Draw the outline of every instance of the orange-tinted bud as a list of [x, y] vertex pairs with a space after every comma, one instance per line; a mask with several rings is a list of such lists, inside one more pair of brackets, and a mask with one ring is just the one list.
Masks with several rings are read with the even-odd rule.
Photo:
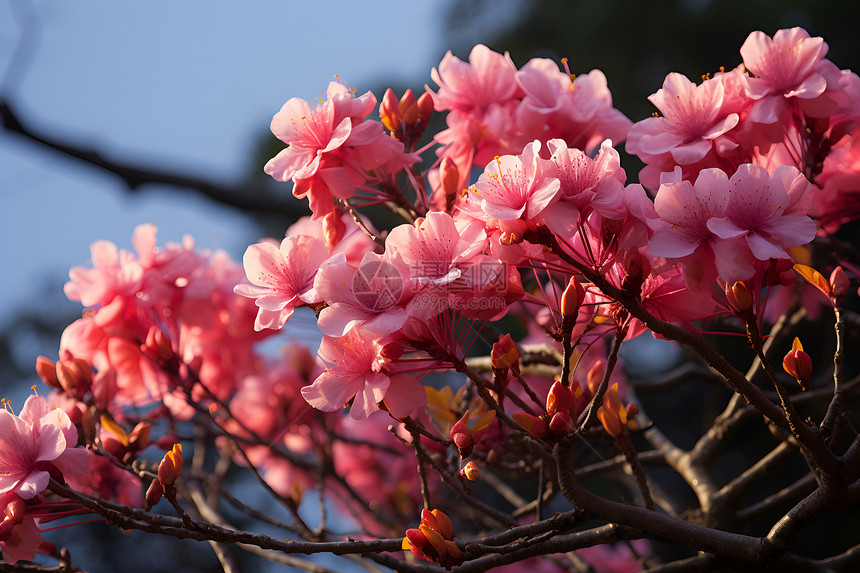
[[400, 113], [403, 119], [403, 124], [408, 127], [412, 127], [417, 122], [419, 115], [417, 104], [417, 100], [411, 89], [407, 89], [399, 101], [399, 107]]
[[136, 425], [128, 436], [128, 446], [137, 449], [143, 449], [148, 445], [152, 427], [152, 423], [148, 421], [141, 421]]
[[792, 350], [787, 353], [783, 360], [783, 368], [791, 376], [796, 379], [802, 390], [806, 390], [813, 368], [812, 362], [810, 356], [802, 350], [804, 349], [796, 336], [792, 346]]
[[571, 317], [575, 317], [584, 300], [585, 294], [585, 289], [574, 275], [570, 280], [561, 298], [561, 307], [562, 315], [566, 318]]
[[406, 532], [406, 538], [411, 545], [419, 549], [424, 547], [427, 543], [427, 539], [420, 529], [408, 529]]
[[51, 360], [44, 356], [38, 356], [36, 360], [36, 372], [45, 384], [55, 388], [60, 388], [60, 384], [57, 376], [55, 364]]
[[468, 461], [459, 472], [461, 476], [470, 481], [477, 481], [480, 477], [480, 471], [477, 465], [474, 461]]
[[453, 160], [446, 156], [442, 160], [440, 164], [440, 179], [444, 193], [448, 196], [455, 196], [459, 190], [460, 180], [459, 170]]
[[[454, 531], [453, 523], [445, 513], [438, 509], [433, 509], [428, 512], [435, 518], [435, 528], [445, 539], [453, 539]], [[422, 512], [422, 519], [424, 516], [424, 512]]]
[[92, 386], [92, 369], [88, 362], [81, 359], [73, 358], [60, 360], [56, 364], [56, 375], [60, 385], [69, 396], [75, 397], [79, 397]]
[[603, 397], [603, 405], [597, 410], [597, 415], [607, 432], [614, 437], [620, 436], [627, 424], [627, 413], [625, 408], [621, 405], [618, 393], [618, 384], [614, 383], [609, 389]]
[[419, 97], [417, 102], [419, 121], [426, 126], [429, 122], [430, 117], [434, 110], [434, 105], [432, 97], [429, 93], [425, 92]]
[[837, 266], [831, 273], [829, 281], [831, 293], [830, 295], [833, 300], [844, 299], [847, 295], [850, 285], [850, 281], [841, 266]]
[[384, 94], [380, 105], [379, 112], [380, 118], [385, 127], [390, 131], [396, 134], [402, 130], [402, 117], [399, 106], [399, 103], [392, 89], [388, 88]]
[[158, 481], [164, 486], [173, 484], [179, 476], [183, 465], [182, 448], [180, 442], [173, 445], [172, 449], [165, 454], [158, 467]]
[[740, 313], [751, 309], [753, 305], [753, 299], [750, 291], [743, 281], [738, 281], [731, 285], [726, 284], [725, 291], [728, 303], [735, 311]]
[[552, 416], [559, 412], [569, 413], [571, 407], [573, 403], [573, 395], [570, 389], [566, 387], [559, 381], [555, 381], [552, 386], [547, 397], [546, 410], [549, 415]]
[[518, 350], [510, 335], [511, 334], [504, 334], [499, 337], [498, 342], [494, 343], [491, 352], [491, 363], [493, 368], [499, 370], [515, 367], [519, 366], [519, 357]]
[[148, 512], [161, 498], [163, 494], [163, 487], [158, 480], [153, 480], [150, 484], [145, 495], [145, 507]]
[[450, 438], [458, 449], [461, 456], [466, 457], [471, 454], [473, 446], [473, 442], [466, 424], [469, 416], [468, 410], [465, 415], [452, 426], [450, 433]]
[[22, 498], [17, 498], [7, 504], [4, 512], [6, 516], [6, 518], [16, 524], [21, 523], [23, 519], [26, 509], [25, 503]]

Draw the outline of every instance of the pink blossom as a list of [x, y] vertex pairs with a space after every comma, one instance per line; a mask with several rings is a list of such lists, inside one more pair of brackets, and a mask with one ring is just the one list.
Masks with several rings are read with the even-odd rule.
[[293, 195], [299, 198], [308, 197], [315, 219], [333, 211], [333, 199], [347, 199], [353, 196], [356, 187], [368, 181], [372, 170], [389, 173], [393, 173], [418, 160], [418, 156], [404, 153], [403, 144], [387, 136], [381, 122], [363, 120], [376, 107], [376, 99], [370, 91], [357, 98], [342, 84], [332, 81], [327, 88], [325, 101], [311, 109], [306, 101], [299, 98], [291, 98], [273, 118], [271, 125], [272, 133], [289, 145], [266, 164], [264, 171], [278, 181], [294, 181]]
[[757, 102], [750, 113], [750, 121], [768, 124], [778, 121], [789, 99], [796, 98], [804, 103], [804, 111], [821, 117], [832, 111], [832, 106], [828, 105], [818, 111], [808, 102], [823, 94], [828, 86], [825, 77], [832, 64], [824, 58], [829, 46], [819, 37], [812, 38], [803, 28], [779, 29], [772, 39], [761, 31], [752, 32], [744, 43], [740, 50], [745, 66], [755, 77], [748, 79], [748, 95]]
[[515, 97], [518, 90], [515, 80], [516, 69], [509, 56], [494, 52], [484, 45], [478, 44], [470, 51], [468, 64], [454, 56], [451, 51], [446, 53], [438, 67], [431, 70], [431, 78], [440, 88], [438, 93], [426, 88], [433, 98], [434, 108], [438, 111], [449, 110], [460, 113], [474, 114], [479, 116], [494, 104], [503, 103]]
[[342, 252], [332, 256], [321, 266], [314, 280], [314, 290], [318, 299], [326, 302], [327, 306], [320, 311], [317, 325], [323, 333], [330, 336], [343, 336], [351, 329], [358, 326], [379, 337], [395, 333], [407, 319], [408, 314], [405, 308], [414, 291], [409, 269], [397, 253], [382, 255], [366, 253], [357, 269], [350, 265]]
[[539, 216], [543, 210], [556, 200], [560, 187], [560, 182], [555, 176], [555, 165], [539, 156], [540, 142], [535, 141], [526, 145], [521, 155], [516, 156], [508, 155], [497, 158], [487, 165], [484, 172], [470, 190], [474, 194], [481, 200], [481, 209], [489, 216], [499, 220], [532, 220]]
[[505, 277], [505, 270], [497, 260], [482, 253], [487, 248], [487, 237], [483, 228], [473, 225], [465, 227], [462, 232], [458, 230], [452, 217], [445, 212], [429, 212], [425, 218], [417, 220], [415, 225], [401, 225], [392, 230], [386, 240], [386, 251], [393, 253], [398, 253], [409, 268], [411, 278], [417, 281], [419, 290], [409, 307], [413, 315], [426, 319], [449, 306], [457, 306], [462, 296], [471, 299], [480, 296], [479, 292], [493, 283], [501, 283]]
[[516, 111], [517, 126], [520, 132], [521, 141], [535, 139], [542, 141], [557, 138], [564, 140], [568, 146], [590, 152], [607, 138], [618, 143], [625, 141], [632, 122], [612, 105], [612, 98], [604, 75], [599, 69], [574, 77], [559, 70], [558, 66], [553, 60], [536, 58], [531, 60], [516, 73], [516, 81], [526, 95]]
[[660, 172], [672, 172], [674, 165], [689, 166], [715, 166], [719, 156], [724, 155], [738, 146], [737, 142], [726, 135], [739, 125], [741, 102], [727, 95], [724, 80], [732, 78], [730, 74], [720, 74], [697, 85], [680, 74], [670, 73], [664, 81], [662, 88], [648, 98], [661, 113], [661, 117], [647, 118], [635, 124], [630, 130], [626, 147], [628, 153], [637, 155], [650, 165], [639, 174], [643, 182], [649, 188], [657, 188]]
[[7, 410], [0, 410], [0, 493], [12, 492], [24, 499], [30, 499], [46, 489], [48, 484], [51, 470], [55, 469], [64, 475], [86, 474], [89, 462], [88, 452], [82, 448], [77, 448], [77, 431], [64, 411], [60, 409], [50, 409], [45, 399], [40, 396], [29, 396], [18, 417]]
[[[738, 274], [722, 272], [729, 260], [746, 257], [748, 252], [759, 261], [791, 258], [784, 248], [802, 245], [812, 240], [816, 233], [816, 224], [805, 214], [809, 205], [811, 185], [797, 169], [791, 166], [778, 167], [772, 176], [762, 167], [744, 163], [729, 180], [728, 199], [724, 216], [710, 218], [707, 223], [708, 230], [724, 241], [714, 241], [713, 246], [720, 274], [727, 283], [750, 278]], [[731, 239], [744, 238], [744, 247]]]
[[295, 307], [315, 301], [312, 291], [314, 277], [321, 264], [328, 258], [329, 253], [324, 243], [312, 237], [306, 236], [290, 236], [283, 240], [279, 248], [270, 243], [263, 242], [248, 246], [243, 259], [246, 274], [251, 284], [239, 284], [233, 289], [237, 294], [254, 299], [256, 305], [259, 309], [254, 327], [258, 331], [267, 328], [278, 330], [283, 327], [292, 314]]
[[620, 159], [618, 153], [611, 145], [611, 140], [604, 141], [597, 154], [593, 159], [580, 150], [569, 148], [563, 140], [553, 139], [546, 144], [552, 154], [551, 161], [556, 165], [560, 188], [559, 199], [552, 209], [545, 210], [542, 218], [550, 230], [568, 237], [572, 235], [581, 217], [586, 218], [591, 212], [596, 211], [602, 216], [611, 219], [622, 219], [626, 213], [623, 207], [622, 196], [626, 179], [626, 173], [620, 166]]
[[351, 329], [345, 336], [336, 338], [324, 336], [317, 357], [327, 369], [310, 385], [302, 388], [301, 394], [311, 406], [326, 412], [338, 410], [352, 400], [350, 415], [356, 419], [364, 419], [379, 409], [378, 404], [384, 400], [394, 406], [392, 414], [404, 417], [422, 406], [422, 394], [414, 390], [420, 389], [420, 383], [411, 376], [403, 374], [391, 376], [385, 368], [387, 361], [382, 354], [382, 345], [368, 333], [358, 329]]
[[[689, 284], [707, 289], [716, 277], [714, 258], [711, 243], [717, 238], [708, 228], [708, 220], [714, 217], [722, 217], [725, 212], [729, 198], [729, 183], [727, 175], [720, 169], [703, 169], [698, 175], [695, 184], [680, 179], [680, 169], [676, 176], [676, 180], [662, 184], [657, 193], [654, 205], [660, 220], [652, 222], [654, 233], [648, 244], [648, 252], [653, 256], [682, 261]], [[751, 262], [745, 259], [729, 259], [724, 261], [721, 271], [733, 275], [744, 275], [752, 272]]]

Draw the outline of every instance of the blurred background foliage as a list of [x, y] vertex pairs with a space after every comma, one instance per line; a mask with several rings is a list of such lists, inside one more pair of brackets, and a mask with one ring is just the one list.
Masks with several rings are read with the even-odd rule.
[[[427, 70], [426, 83], [434, 88], [429, 73], [448, 49], [464, 60], [475, 43], [484, 43], [496, 51], [509, 52], [517, 67], [534, 57], [569, 58], [571, 71], [578, 74], [597, 68], [605, 73], [616, 106], [636, 122], [656, 109], [645, 99], [661, 87], [665, 75], [674, 70], [694, 79], [723, 67], [730, 69], [740, 64], [739, 49], [750, 32], [759, 29], [771, 35], [778, 29], [802, 25], [812, 36], [822, 36], [831, 48], [827, 56], [841, 68], [858, 70], [860, 3], [831, 0], [654, 0], [646, 3], [615, 0], [468, 0], [448, 3], [444, 14], [446, 34], [439, 41], [438, 59], [413, 64]], [[92, 524], [89, 541], [81, 543], [85, 531], [78, 527], [55, 533], [53, 539], [60, 545], [67, 542], [99, 570], [148, 571], [206, 571], [216, 566], [210, 550], [201, 544], [175, 543], [139, 535], [127, 538], [113, 528]], [[34, 288], [43, 304], [21, 309], [0, 333], [0, 382], [8, 388], [26, 389], [37, 381], [32, 369], [37, 354], [55, 358], [62, 329], [81, 315], [79, 306], [65, 301], [60, 283]], [[695, 416], [677, 416], [666, 432], [682, 446], [689, 446], [703, 423], [716, 414], [725, 402], [727, 390], [703, 381], [685, 386], [670, 409], [682, 403], [694, 406]], [[267, 196], [288, 196], [288, 188], [263, 174], [261, 166], [284, 146], [267, 131], [267, 122], [261, 125], [258, 145], [249, 154], [243, 192]], [[839, 526], [857, 518], [857, 511], [849, 510], [839, 513], [832, 526], [802, 533], [800, 542], [814, 553], [840, 547], [850, 532]], [[280, 236], [291, 220], [308, 212], [305, 206], [296, 202], [296, 212], [253, 217], [263, 236]], [[399, 96], [407, 86], [420, 95], [424, 85], [404, 85], [393, 77], [389, 84], [372, 89], [379, 98], [387, 87], [393, 87]], [[726, 475], [732, 475], [744, 466], [744, 452], [726, 461]], [[639, 167], [628, 156], [622, 161], [633, 183]], [[764, 430], [749, 436], [750, 443], [767, 442], [771, 439]], [[788, 483], [804, 470], [798, 466], [779, 478]], [[644, 398], [647, 408], [660, 410], [659, 399]], [[159, 545], [158, 558], [144, 542], [150, 539]], [[263, 565], [256, 560], [245, 564], [255, 570]], [[82, 135], [81, 146], [88, 144]]]

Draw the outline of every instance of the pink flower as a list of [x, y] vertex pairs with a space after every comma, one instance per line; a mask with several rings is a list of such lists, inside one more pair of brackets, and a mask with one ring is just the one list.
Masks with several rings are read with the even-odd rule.
[[481, 202], [481, 209], [489, 216], [499, 220], [533, 220], [548, 206], [557, 199], [560, 183], [555, 174], [555, 164], [539, 157], [540, 141], [535, 141], [526, 145], [521, 155], [517, 156], [507, 155], [497, 158], [487, 165], [484, 172], [470, 190]]
[[558, 66], [553, 60], [536, 58], [529, 61], [516, 75], [517, 83], [526, 94], [516, 112], [517, 127], [520, 132], [520, 141], [535, 139], [545, 141], [555, 138], [563, 139], [569, 147], [580, 149], [589, 153], [607, 138], [618, 143], [625, 141], [632, 122], [612, 105], [612, 98], [604, 75], [599, 69], [575, 77], [559, 70]]
[[752, 32], [744, 43], [740, 50], [745, 66], [755, 77], [748, 79], [748, 95], [758, 101], [752, 109], [749, 119], [754, 122], [770, 124], [778, 121], [788, 99], [808, 100], [804, 105], [806, 113], [814, 111], [808, 102], [822, 95], [828, 86], [825, 76], [832, 64], [824, 58], [829, 46], [819, 37], [812, 38], [803, 28], [779, 29], [772, 39], [761, 31]]
[[51, 470], [55, 469], [64, 475], [86, 474], [89, 462], [88, 452], [82, 448], [77, 448], [77, 431], [64, 411], [60, 409], [50, 409], [45, 399], [40, 396], [30, 396], [25, 403], [19, 417], [6, 410], [0, 410], [0, 493], [12, 492], [24, 499], [30, 499], [46, 489], [48, 484]]
[[630, 130], [626, 147], [628, 153], [637, 155], [650, 165], [640, 175], [644, 184], [651, 188], [657, 188], [660, 172], [672, 172], [674, 165], [689, 166], [701, 163], [714, 165], [718, 157], [738, 147], [738, 143], [725, 135], [739, 125], [740, 101], [727, 95], [723, 79], [732, 79], [731, 75], [721, 74], [696, 85], [681, 74], [671, 73], [665, 78], [662, 88], [647, 98], [661, 111], [662, 117], [647, 118], [635, 124]]
[[545, 210], [542, 218], [550, 230], [568, 237], [572, 236], [579, 222], [595, 211], [604, 217], [611, 219], [622, 219], [626, 214], [622, 200], [626, 178], [625, 172], [620, 166], [620, 159], [617, 151], [611, 145], [611, 140], [604, 141], [597, 154], [593, 159], [580, 150], [569, 148], [562, 139], [552, 139], [547, 144], [552, 154], [550, 159], [556, 165], [560, 188], [559, 199], [552, 209]]
[[471, 50], [468, 64], [454, 56], [451, 51], [446, 53], [438, 67], [431, 70], [431, 78], [440, 87], [439, 91], [434, 93], [427, 87], [434, 101], [434, 108], [438, 111], [449, 110], [459, 113], [472, 114], [479, 117], [493, 105], [503, 103], [515, 97], [518, 90], [515, 80], [516, 68], [508, 55], [504, 55], [494, 52], [484, 45], [478, 44]]
[[406, 374], [390, 375], [384, 368], [387, 361], [382, 354], [382, 345], [368, 333], [359, 329], [352, 329], [345, 336], [337, 338], [324, 336], [317, 356], [327, 369], [310, 385], [302, 388], [301, 394], [311, 406], [326, 412], [338, 410], [352, 400], [350, 416], [356, 419], [364, 419], [379, 409], [378, 404], [384, 400], [392, 414], [397, 417], [406, 417], [427, 402], [420, 383], [414, 378]]
[[300, 235], [284, 238], [279, 248], [272, 244], [264, 242], [249, 246], [245, 253], [243, 260], [246, 274], [252, 285], [244, 284], [235, 285], [234, 292], [242, 296], [255, 299], [255, 304], [259, 308], [254, 327], [258, 331], [267, 328], [278, 330], [283, 327], [292, 314], [295, 307], [307, 303], [316, 302], [312, 290], [314, 277], [321, 264], [328, 258], [329, 252], [324, 243], [312, 237]]
[[272, 119], [271, 131], [288, 146], [266, 164], [264, 171], [279, 181], [294, 180], [293, 194], [298, 198], [308, 197], [314, 218], [319, 218], [332, 211], [334, 198], [345, 199], [352, 197], [356, 188], [369, 180], [371, 170], [388, 173], [394, 172], [418, 160], [418, 156], [404, 153], [403, 144], [387, 136], [381, 122], [363, 120], [376, 107], [376, 99], [370, 91], [357, 98], [341, 83], [331, 82], [326, 93], [326, 99], [312, 109], [305, 100], [291, 98]]
[[383, 255], [370, 252], [365, 254], [357, 269], [349, 264], [344, 253], [334, 255], [322, 264], [314, 280], [314, 290], [319, 301], [325, 301], [328, 305], [320, 311], [317, 325], [324, 334], [331, 336], [345, 336], [349, 330], [358, 326], [376, 336], [384, 336], [396, 332], [406, 321], [408, 314], [405, 308], [414, 291], [408, 267], [396, 253]]
[[[392, 230], [386, 240], [386, 252], [399, 254], [410, 270], [410, 277], [418, 282], [418, 292], [410, 305], [410, 313], [425, 320], [448, 307], [463, 307], [460, 303], [465, 299], [472, 300], [480, 296], [482, 290], [489, 290], [498, 297], [500, 293], [490, 286], [496, 284], [503, 294], [504, 285], [500, 284], [505, 278], [505, 270], [499, 262], [483, 253], [487, 246], [487, 238], [484, 229], [476, 225], [466, 226], [462, 231], [458, 230], [452, 217], [445, 212], [429, 212], [425, 218], [417, 220], [415, 225], [401, 225]], [[506, 305], [500, 300], [496, 312]]]
[[[683, 261], [683, 267], [689, 283], [705, 289], [716, 277], [713, 254], [710, 245], [717, 238], [708, 228], [708, 219], [723, 216], [729, 199], [728, 190], [729, 183], [727, 175], [719, 169], [705, 169], [700, 172], [694, 185], [686, 180], [680, 180], [680, 169], [676, 175], [676, 180], [662, 184], [657, 193], [654, 205], [660, 220], [651, 223], [655, 230], [648, 244], [648, 252], [653, 256]], [[752, 273], [750, 260], [725, 260], [721, 271], [733, 275]], [[732, 263], [730, 268], [725, 263]]]
[[[729, 180], [728, 199], [724, 216], [710, 218], [707, 223], [708, 230], [724, 241], [715, 241], [713, 245], [720, 274], [727, 283], [750, 278], [738, 274], [722, 272], [729, 260], [746, 257], [748, 253], [761, 262], [770, 259], [791, 259], [784, 248], [802, 245], [815, 238], [817, 228], [814, 222], [805, 214], [811, 197], [811, 185], [797, 169], [791, 166], [778, 167], [772, 176], [763, 167], [744, 163]], [[743, 247], [731, 240], [743, 237], [745, 241]]]

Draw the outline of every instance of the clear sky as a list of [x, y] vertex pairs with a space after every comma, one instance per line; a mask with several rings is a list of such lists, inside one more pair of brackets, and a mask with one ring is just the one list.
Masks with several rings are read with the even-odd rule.
[[[419, 85], [429, 81], [429, 70], [444, 54], [440, 14], [448, 0], [378, 0], [373, 2], [257, 0], [242, 2], [204, 0], [119, 2], [112, 0], [76, 2], [0, 0], [0, 79], [0, 91], [25, 118], [58, 135], [79, 138], [123, 161], [138, 161], [231, 182], [245, 170], [251, 147], [283, 103], [291, 97], [314, 98], [336, 73], [362, 91], [388, 80]], [[19, 306], [38, 304], [43, 283], [64, 283], [70, 266], [86, 262], [91, 241], [106, 238], [128, 249], [134, 225], [152, 221], [159, 227], [159, 242], [180, 240], [184, 233], [191, 233], [202, 247], [224, 247], [236, 259], [258, 237], [246, 218], [201, 199], [155, 190], [131, 197], [118, 178], [0, 132], [0, 265], [6, 278], [0, 282], [0, 326]], [[22, 76], [8, 82], [7, 72], [23, 33], [31, 52]]]

